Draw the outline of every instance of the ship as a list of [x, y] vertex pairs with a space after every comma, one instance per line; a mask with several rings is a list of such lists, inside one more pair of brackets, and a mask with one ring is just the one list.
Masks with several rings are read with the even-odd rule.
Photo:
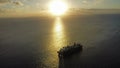
[[58, 51], [57, 51], [59, 59], [60, 58], [68, 57], [74, 54], [82, 51], [83, 47], [82, 45], [78, 43], [74, 43], [74, 44], [66, 46], [62, 48]]

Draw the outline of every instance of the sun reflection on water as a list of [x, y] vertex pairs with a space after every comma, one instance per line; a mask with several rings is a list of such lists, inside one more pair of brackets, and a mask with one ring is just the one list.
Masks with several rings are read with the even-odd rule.
[[57, 34], [58, 31], [58, 33], [62, 31], [63, 27], [62, 28], [62, 23], [60, 18], [57, 18], [55, 23], [54, 30]]
[[42, 62], [46, 67], [53, 68], [58, 68], [59, 64], [59, 59], [57, 53], [58, 50], [67, 44], [67, 38], [65, 33], [64, 26], [62, 25], [64, 25], [61, 19], [58, 17], [58, 19], [57, 17], [53, 23], [53, 27], [51, 31], [52, 31], [52, 35], [51, 33], [49, 43], [46, 43], [47, 45], [44, 50], [48, 52], [43, 53], [45, 54], [45, 55], [42, 61]]
[[[62, 18], [57, 17], [54, 23], [53, 30], [52, 41], [51, 39], [52, 43], [52, 44], [50, 48], [52, 49], [50, 49], [52, 54], [49, 58], [49, 60], [53, 61], [56, 65], [55, 64], [55, 68], [57, 66], [58, 68], [59, 63], [58, 54], [57, 56], [57, 51], [61, 48], [66, 45], [66, 41], [67, 39], [65, 34], [64, 25], [61, 19]], [[54, 56], [54, 60], [53, 58]], [[53, 66], [53, 65], [52, 64], [52, 66]]]
[[54, 25], [53, 32], [53, 41], [56, 48], [59, 49], [64, 45], [65, 45], [65, 39], [66, 41], [64, 30], [63, 23], [61, 19], [62, 18], [57, 17], [59, 18], [56, 18]]

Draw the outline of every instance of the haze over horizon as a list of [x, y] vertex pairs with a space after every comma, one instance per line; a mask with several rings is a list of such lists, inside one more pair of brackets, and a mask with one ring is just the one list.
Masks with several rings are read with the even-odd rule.
[[[0, 0], [0, 17], [5, 16], [11, 16], [22, 15], [37, 14], [44, 10], [46, 11], [48, 9], [48, 5], [51, 1], [55, 1], [53, 0]], [[61, 0], [59, 1], [63, 1], [68, 4], [68, 8], [73, 8], [88, 9], [120, 9], [119, 5], [120, 6], [119, 2], [120, 4], [120, 0]]]

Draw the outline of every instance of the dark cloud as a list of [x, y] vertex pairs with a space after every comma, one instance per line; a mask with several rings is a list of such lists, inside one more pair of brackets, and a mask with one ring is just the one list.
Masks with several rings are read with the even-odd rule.
[[0, 4], [5, 4], [11, 2], [8, 0], [0, 0]]
[[23, 6], [23, 3], [19, 1], [16, 1], [12, 2], [13, 4]]
[[0, 0], [0, 3], [4, 3], [9, 2], [9, 0]]
[[2, 9], [0, 9], [0, 12], [4, 12], [4, 10]]
[[15, 0], [17, 1], [7, 0], [0, 0], [0, 5], [4, 5], [10, 3], [8, 4], [12, 4], [16, 5], [23, 6], [23, 3], [22, 2], [18, 0], [19, 1]]

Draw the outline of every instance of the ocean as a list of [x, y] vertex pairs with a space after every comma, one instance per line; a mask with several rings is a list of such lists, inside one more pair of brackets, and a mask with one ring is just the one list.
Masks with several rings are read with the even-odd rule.
[[[93, 14], [89, 15], [74, 15], [63, 17], [30, 17], [10, 18], [0, 18], [0, 68], [118, 68], [120, 67], [119, 62], [120, 64], [120, 14]], [[76, 54], [65, 59], [59, 59], [58, 56], [57, 51], [64, 46], [70, 45], [74, 43], [75, 42], [80, 43], [83, 45], [83, 49], [81, 53]]]

